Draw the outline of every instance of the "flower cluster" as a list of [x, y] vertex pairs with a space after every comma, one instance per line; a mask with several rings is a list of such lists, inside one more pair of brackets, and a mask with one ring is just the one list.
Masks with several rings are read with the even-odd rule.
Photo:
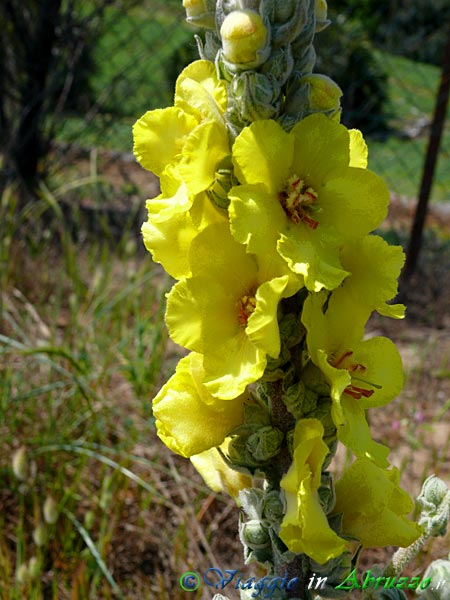
[[[405, 307], [389, 303], [397, 295], [397, 281], [404, 259], [402, 251], [373, 233], [387, 214], [389, 195], [383, 180], [367, 168], [367, 148], [360, 131], [346, 129], [338, 120], [339, 111], [328, 109], [319, 96], [333, 97], [334, 87], [307, 74], [311, 104], [322, 105], [288, 128], [282, 119], [257, 117], [238, 132], [228, 119], [230, 82], [220, 76], [224, 66], [241, 74], [246, 63], [256, 67], [267, 59], [268, 36], [259, 14], [246, 10], [222, 19], [223, 48], [217, 65], [205, 59], [190, 64], [177, 79], [174, 106], [146, 113], [134, 126], [134, 150], [140, 164], [160, 176], [162, 194], [147, 202], [148, 220], [142, 228], [145, 246], [176, 282], [167, 296], [166, 323], [172, 340], [191, 352], [180, 360], [175, 372], [152, 402], [158, 435], [171, 450], [190, 459], [211, 487], [238, 497], [239, 490], [253, 487], [255, 477], [267, 480], [262, 491], [239, 496], [252, 523], [258, 523], [258, 544], [250, 537], [248, 524], [243, 525], [241, 535], [249, 548], [247, 557], [270, 563], [270, 556], [301, 553], [320, 564], [344, 556], [355, 539], [363, 545], [407, 545], [418, 537], [419, 529], [405, 518], [413, 504], [398, 485], [398, 472], [388, 466], [389, 449], [371, 438], [366, 411], [389, 403], [402, 388], [402, 365], [396, 346], [386, 337], [364, 338], [365, 325], [373, 312], [401, 319]], [[339, 439], [357, 458], [335, 485], [327, 469]], [[185, 2], [189, 18], [211, 25], [209, 2]], [[326, 21], [326, 3], [316, 2], [317, 26]], [[267, 508], [276, 502], [276, 516]]]

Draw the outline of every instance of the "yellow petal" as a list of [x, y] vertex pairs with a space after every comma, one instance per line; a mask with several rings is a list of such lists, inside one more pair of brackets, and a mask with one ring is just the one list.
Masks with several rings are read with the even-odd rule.
[[321, 422], [316, 419], [303, 419], [297, 422], [294, 434], [294, 453], [292, 465], [280, 483], [281, 488], [285, 490], [287, 505], [287, 510], [280, 529], [280, 537], [291, 551], [298, 553], [305, 553], [314, 560], [322, 564], [334, 557], [342, 554], [346, 547], [346, 542], [331, 529], [321, 506], [318, 491], [320, 485], [322, 465], [329, 450], [323, 439], [324, 428]]
[[214, 120], [220, 123], [225, 127], [223, 115], [227, 107], [228, 99], [225, 82], [217, 77], [215, 65], [209, 61], [203, 60], [198, 60], [188, 65], [179, 76], [177, 80], [175, 94], [175, 105], [182, 108], [186, 112], [194, 115], [198, 121]]
[[210, 395], [203, 384], [203, 376], [202, 357], [194, 352], [179, 361], [175, 373], [161, 389], [153, 401], [153, 412], [156, 419], [157, 434], [166, 445], [175, 452], [185, 457], [189, 457], [221, 444], [226, 436], [237, 426], [243, 422], [243, 398], [239, 397], [228, 401], [218, 400]]
[[244, 128], [235, 141], [233, 147], [233, 160], [236, 174], [241, 183], [256, 184], [263, 183], [270, 193], [280, 192], [289, 176], [289, 170], [292, 159], [294, 140], [293, 136], [285, 132], [279, 124], [271, 120], [254, 121], [250, 126]]
[[343, 531], [358, 538], [364, 547], [393, 545], [407, 546], [414, 542], [420, 535], [420, 529], [418, 525], [408, 520], [405, 515], [413, 509], [413, 504], [407, 494], [398, 486], [399, 474], [397, 469], [386, 470], [376, 465], [370, 460], [366, 458], [358, 458], [343, 474], [341, 478], [335, 485], [336, 499], [335, 513], [343, 513]]
[[354, 167], [363, 168], [363, 169], [367, 167], [368, 159], [368, 149], [362, 134], [359, 130], [353, 129], [349, 130], [350, 142], [350, 159], [349, 166]]
[[180, 175], [190, 191], [195, 194], [206, 190], [213, 184], [216, 170], [217, 170], [221, 161], [230, 153], [226, 131], [213, 121], [201, 123], [186, 138], [182, 151], [182, 156], [178, 168]]
[[[233, 469], [226, 464], [217, 448], [213, 448], [200, 454], [191, 457], [191, 462], [202, 477], [207, 485], [215, 492], [226, 492], [237, 501], [239, 492], [243, 489], [253, 487], [252, 478]], [[226, 455], [229, 442], [229, 437], [220, 446], [221, 451]]]
[[157, 109], [146, 113], [133, 125], [134, 153], [139, 163], [145, 168], [160, 176], [168, 165], [175, 163], [179, 158], [184, 143], [187, 136], [198, 124], [197, 119], [176, 107], [171, 107], [164, 109]]

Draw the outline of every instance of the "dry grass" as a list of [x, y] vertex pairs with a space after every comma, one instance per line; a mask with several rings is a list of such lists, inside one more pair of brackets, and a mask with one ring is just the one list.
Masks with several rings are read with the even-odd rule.
[[[180, 589], [179, 576], [189, 569], [201, 573], [210, 567], [244, 569], [237, 533], [238, 512], [232, 500], [208, 491], [189, 462], [171, 454], [155, 436], [149, 399], [173, 369], [180, 352], [167, 339], [162, 326], [161, 299], [168, 283], [159, 269], [151, 267], [149, 257], [137, 251], [133, 235], [117, 241], [117, 250], [98, 242], [75, 243], [51, 230], [51, 243], [33, 236], [28, 229], [12, 230], [7, 273], [3, 278], [0, 359], [0, 437], [0, 600], [57, 598], [63, 600], [107, 598], [193, 600], [213, 597], [210, 589], [188, 594]], [[449, 323], [448, 296], [439, 295], [432, 307], [426, 294], [419, 295], [421, 281], [414, 287], [411, 317], [399, 323], [373, 318], [369, 332], [388, 335], [397, 343], [405, 363], [406, 381], [402, 394], [386, 408], [371, 411], [371, 425], [376, 439], [392, 447], [391, 461], [401, 469], [403, 486], [415, 497], [423, 480], [431, 471], [449, 481], [450, 333], [442, 327]], [[48, 539], [37, 547], [32, 533], [42, 520], [42, 505], [48, 493], [56, 498], [60, 515], [56, 524], [47, 526]], [[427, 562], [448, 553], [449, 537], [430, 543], [408, 569], [409, 574], [423, 574]], [[21, 483], [12, 475], [11, 454], [24, 444], [34, 476]], [[17, 569], [35, 555], [38, 561], [38, 573], [21, 583], [17, 579]], [[361, 564], [368, 567], [387, 558], [388, 550], [366, 551]], [[430, 282], [436, 275], [435, 264], [429, 262], [422, 266]], [[94, 553], [86, 540], [91, 539]]]

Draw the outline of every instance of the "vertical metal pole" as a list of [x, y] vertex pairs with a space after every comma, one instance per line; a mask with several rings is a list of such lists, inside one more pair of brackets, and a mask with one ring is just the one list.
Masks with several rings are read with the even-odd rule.
[[406, 262], [401, 279], [405, 284], [414, 272], [422, 244], [422, 237], [430, 194], [445, 120], [450, 88], [450, 28], [444, 54], [440, 85], [436, 100], [434, 113], [423, 170], [422, 178], [418, 201], [406, 256]]

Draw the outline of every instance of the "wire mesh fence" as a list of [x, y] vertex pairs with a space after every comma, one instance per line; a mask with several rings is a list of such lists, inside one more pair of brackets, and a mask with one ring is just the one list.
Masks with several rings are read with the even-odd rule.
[[[142, 185], [146, 194], [155, 193], [158, 185], [138, 173], [132, 157], [131, 125], [146, 111], [167, 106], [172, 102], [174, 85], [178, 72], [197, 55], [193, 32], [185, 23], [181, 2], [152, 0], [106, 1], [97, 26], [85, 46], [77, 68], [72, 74], [70, 94], [66, 94], [64, 107], [55, 114], [51, 171], [59, 182], [79, 176], [96, 183], [96, 193], [101, 189], [104, 197], [142, 198]], [[438, 28], [413, 34], [406, 32], [401, 42], [402, 29], [392, 30], [392, 17], [384, 39], [377, 38], [363, 24], [354, 8], [355, 3], [348, 2], [331, 11], [332, 26], [316, 37], [317, 63], [316, 71], [331, 75], [344, 91], [343, 122], [361, 129], [369, 141], [369, 166], [385, 178], [392, 192], [410, 198], [417, 197], [440, 76], [441, 51], [435, 40], [445, 29], [445, 21]], [[438, 201], [450, 200], [450, 121], [446, 119], [431, 199]], [[93, 4], [71, 0], [75, 9], [88, 16]], [[401, 45], [411, 48], [408, 57], [398, 55]], [[418, 59], [413, 52], [422, 47], [428, 49]], [[381, 13], [377, 19], [389, 18]]]

